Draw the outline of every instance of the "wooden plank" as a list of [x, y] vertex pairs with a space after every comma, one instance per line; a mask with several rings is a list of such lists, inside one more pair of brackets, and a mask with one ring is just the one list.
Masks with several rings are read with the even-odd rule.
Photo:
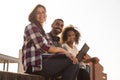
[[26, 74], [16, 73], [10, 72], [0, 71], [0, 80], [44, 80], [46, 79], [42, 76], [34, 75]]

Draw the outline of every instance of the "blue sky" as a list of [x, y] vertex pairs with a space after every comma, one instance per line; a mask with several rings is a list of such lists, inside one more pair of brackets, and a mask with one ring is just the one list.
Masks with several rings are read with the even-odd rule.
[[[19, 51], [19, 49], [21, 49], [23, 41], [23, 32], [26, 25], [29, 24], [28, 19], [28, 15], [37, 4], [43, 4], [47, 9], [47, 19], [44, 25], [46, 27], [44, 27], [47, 33], [51, 28], [50, 26], [54, 19], [58, 18], [62, 18], [65, 22], [65, 26], [71, 24], [77, 27], [79, 27], [78, 28], [82, 35], [80, 43], [78, 49], [85, 42], [90, 46], [90, 50], [89, 50], [88, 54], [92, 56], [92, 57], [95, 56], [99, 57], [100, 61], [100, 62], [104, 67], [104, 72], [107, 73], [108, 79], [109, 80], [119, 80], [120, 76], [118, 75], [120, 71], [119, 69], [120, 65], [118, 64], [120, 60], [120, 54], [119, 56], [120, 50], [120, 35], [119, 37], [120, 31], [120, 1], [118, 0], [3, 0], [5, 1], [0, 1], [0, 23], [0, 38], [0, 53], [8, 55], [15, 57], [18, 57]], [[10, 69], [12, 71], [13, 71], [11, 67]]]

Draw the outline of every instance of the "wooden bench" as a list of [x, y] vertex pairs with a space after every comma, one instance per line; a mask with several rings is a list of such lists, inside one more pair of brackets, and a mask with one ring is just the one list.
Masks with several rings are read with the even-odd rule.
[[27, 74], [17, 73], [10, 72], [0, 71], [0, 80], [44, 80], [46, 79], [42, 76], [34, 75]]
[[9, 72], [5, 71], [0, 71], [0, 80], [61, 80], [61, 78], [57, 77], [59, 78], [49, 78], [51, 77], [47, 78], [39, 75], [34, 75], [22, 73]]

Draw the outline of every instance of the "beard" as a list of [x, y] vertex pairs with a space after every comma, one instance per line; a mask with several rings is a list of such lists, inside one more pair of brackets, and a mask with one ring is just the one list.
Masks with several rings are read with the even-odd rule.
[[62, 30], [58, 28], [57, 27], [54, 31], [54, 33], [58, 35], [59, 34], [63, 31]]

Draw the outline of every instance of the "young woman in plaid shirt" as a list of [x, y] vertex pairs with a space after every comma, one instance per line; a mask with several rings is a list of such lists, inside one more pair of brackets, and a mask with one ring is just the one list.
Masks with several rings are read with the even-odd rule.
[[[25, 72], [30, 74], [34, 74], [46, 76], [55, 76], [57, 74], [61, 73], [63, 78], [63, 80], [75, 80], [78, 73], [79, 68], [78, 61], [75, 57], [65, 50], [59, 47], [54, 47], [56, 46], [51, 45], [51, 41], [46, 37], [46, 34], [43, 28], [43, 25], [46, 20], [46, 9], [43, 5], [39, 4], [33, 9], [34, 10], [30, 13], [29, 18], [30, 24], [25, 27], [24, 36], [24, 41], [22, 49], [22, 61]], [[43, 54], [47, 54], [47, 55], [45, 55]], [[48, 54], [52, 54], [50, 55], [48, 55]]]

